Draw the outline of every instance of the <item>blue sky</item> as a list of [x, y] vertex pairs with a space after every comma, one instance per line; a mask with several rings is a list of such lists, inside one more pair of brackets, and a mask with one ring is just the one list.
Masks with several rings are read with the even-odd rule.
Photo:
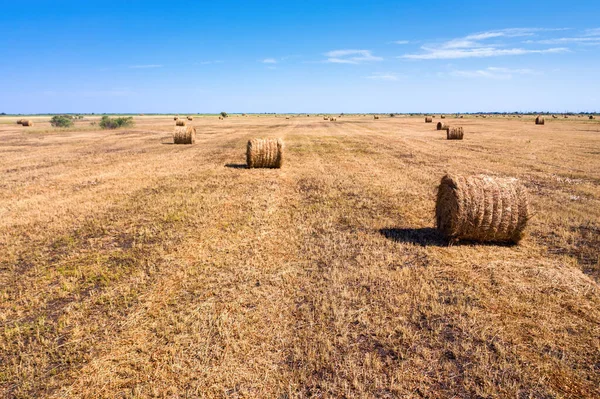
[[276, 112], [448, 112], [507, 111], [600, 111], [600, 24], [597, 0], [572, 2], [546, 1], [419, 1], [168, 1], [1, 1], [0, 6], [0, 112], [17, 113], [104, 112], [108, 113]]

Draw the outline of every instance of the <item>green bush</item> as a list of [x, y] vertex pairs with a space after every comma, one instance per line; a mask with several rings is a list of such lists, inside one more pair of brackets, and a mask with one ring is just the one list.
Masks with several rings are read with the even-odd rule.
[[224, 118], [228, 117], [228, 114], [225, 112], [221, 112], [220, 115]]
[[65, 128], [73, 126], [73, 121], [69, 117], [62, 115], [56, 115], [51, 118], [50, 123], [53, 127], [58, 127]]
[[120, 117], [112, 118], [105, 115], [101, 119], [99, 124], [102, 129], [115, 129], [123, 127], [130, 127], [134, 125], [133, 117]]

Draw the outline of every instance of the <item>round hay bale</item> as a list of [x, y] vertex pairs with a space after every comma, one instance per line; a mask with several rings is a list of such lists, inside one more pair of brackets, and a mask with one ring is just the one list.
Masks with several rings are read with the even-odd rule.
[[21, 120], [21, 125], [23, 126], [30, 127], [34, 126], [34, 122], [30, 120]]
[[545, 124], [545, 120], [543, 116], [537, 116], [535, 120], [535, 124], [538, 125], [543, 125]]
[[434, 119], [430, 116], [426, 116], [428, 117], [425, 117], [425, 123], [431, 123], [433, 120]]
[[186, 126], [186, 121], [184, 120], [176, 120], [176, 126]]
[[287, 117], [284, 119], [288, 120], [291, 118]]
[[15, 122], [18, 124], [22, 124], [23, 120], [24, 119], [20, 119]]
[[463, 138], [464, 132], [462, 127], [446, 127], [447, 135], [447, 139], [450, 140], [462, 140]]
[[280, 139], [250, 139], [247, 144], [247, 153], [246, 155], [248, 168], [281, 168], [283, 161], [284, 142]]
[[176, 117], [175, 115], [174, 120], [177, 121], [178, 119], [177, 115]]
[[596, 118], [592, 115], [590, 115], [589, 118], [591, 120], [595, 119]]
[[187, 116], [187, 120], [189, 121], [193, 121], [193, 117], [191, 116]]
[[379, 116], [374, 116], [374, 119], [377, 119], [375, 120], [379, 119]]
[[448, 124], [447, 126], [446, 124], [442, 122], [438, 122], [436, 128], [437, 126], [437, 130], [444, 130], [448, 128]]
[[173, 137], [174, 141], [174, 144], [195, 144], [196, 129], [191, 126], [176, 126]]
[[437, 228], [452, 241], [464, 240], [517, 243], [523, 238], [525, 228], [530, 217], [529, 203], [527, 190], [517, 179], [505, 178], [499, 178], [483, 175], [466, 177], [455, 175], [446, 175], [442, 179], [438, 190], [436, 208], [436, 218]]
[[462, 118], [465, 116], [461, 115], [459, 117], [460, 119], [464, 119]]
[[441, 119], [445, 119], [446, 116], [445, 115], [441, 115], [440, 117]]
[[223, 120], [224, 118], [221, 116], [219, 116], [219, 120]]

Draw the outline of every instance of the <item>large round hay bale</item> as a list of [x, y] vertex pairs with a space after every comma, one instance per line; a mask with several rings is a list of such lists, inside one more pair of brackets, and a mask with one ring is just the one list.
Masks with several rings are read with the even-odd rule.
[[543, 125], [545, 124], [545, 120], [543, 116], [537, 116], [535, 120], [535, 124], [538, 125]]
[[375, 120], [379, 119], [379, 116], [374, 116], [374, 119], [377, 119]]
[[174, 144], [195, 144], [196, 129], [192, 126], [176, 126], [173, 137], [174, 139]]
[[440, 117], [441, 119], [445, 119], [446, 116], [445, 115], [441, 115]]
[[20, 119], [15, 122], [18, 124], [22, 124], [23, 120], [24, 119]]
[[462, 119], [465, 117], [462, 115], [460, 115], [459, 118]]
[[280, 139], [250, 139], [247, 144], [247, 168], [281, 168], [283, 161], [284, 142]]
[[193, 117], [191, 116], [187, 116], [187, 120], [189, 121], [193, 121]]
[[595, 119], [596, 118], [592, 115], [590, 115], [589, 118], [591, 120]]
[[437, 130], [444, 130], [448, 128], [448, 124], [447, 126], [446, 124], [442, 122], [438, 122], [436, 126]]
[[425, 117], [425, 123], [431, 123], [433, 120], [434, 119], [430, 116], [426, 116], [428, 117]]
[[186, 126], [186, 121], [182, 119], [180, 120], [176, 120], [176, 126]]
[[447, 175], [442, 178], [438, 191], [436, 207], [436, 218], [437, 228], [452, 241], [464, 240], [518, 243], [522, 239], [526, 225], [530, 217], [528, 194], [526, 188], [515, 179], [507, 178], [499, 178], [483, 175], [466, 177], [455, 175]]
[[327, 117], [323, 117], [323, 120], [327, 120], [326, 121], [330, 119]]
[[463, 138], [464, 132], [462, 127], [446, 127], [447, 135], [447, 139], [450, 140], [462, 140]]
[[30, 127], [34, 126], [34, 122], [30, 120], [22, 120], [21, 122], [22, 126]]

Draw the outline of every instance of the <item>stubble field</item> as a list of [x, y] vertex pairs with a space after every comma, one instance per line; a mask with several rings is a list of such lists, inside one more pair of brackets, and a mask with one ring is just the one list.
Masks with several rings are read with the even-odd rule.
[[[465, 140], [449, 141], [422, 117], [344, 116], [331, 123], [318, 116], [254, 116], [195, 117], [196, 145], [172, 145], [173, 117], [136, 117], [136, 127], [102, 132], [85, 120], [64, 131], [51, 128], [45, 117], [28, 129], [15, 124], [16, 117], [0, 119], [0, 397], [160, 398], [449, 398], [600, 398], [600, 121], [577, 118], [546, 119], [546, 126], [536, 126], [531, 117], [444, 119], [450, 124], [465, 127]], [[534, 217], [530, 220], [527, 238], [518, 246], [466, 244], [450, 245], [433, 229], [436, 188], [445, 172], [518, 177], [529, 190]], [[281, 137], [287, 144], [283, 169], [245, 169], [245, 143], [252, 137]]]

